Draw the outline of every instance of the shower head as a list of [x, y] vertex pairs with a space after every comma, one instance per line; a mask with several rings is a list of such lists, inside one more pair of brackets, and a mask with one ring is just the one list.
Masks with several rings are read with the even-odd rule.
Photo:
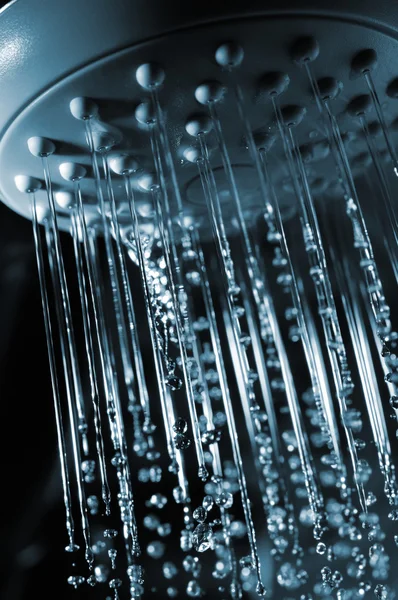
[[[389, 566], [398, 538], [389, 530], [398, 519], [398, 495], [392, 446], [398, 409], [397, 318], [389, 306], [398, 282], [397, 159], [396, 154], [398, 79], [394, 61], [398, 37], [398, 13], [390, 1], [337, 2], [325, 9], [317, 2], [236, 2], [228, 8], [217, 2], [193, 3], [113, 0], [59, 1], [15, 1], [1, 14], [3, 103], [0, 118], [0, 196], [9, 207], [32, 220], [53, 391], [68, 538], [66, 552], [73, 554], [72, 587], [108, 585], [115, 599], [168, 596], [239, 598], [246, 594], [281, 598], [357, 600], [369, 592], [379, 599], [394, 599], [397, 581]], [[176, 503], [175, 520], [163, 515], [166, 503]], [[65, 267], [68, 252], [74, 256], [75, 268]], [[101, 554], [107, 549], [109, 566]]]
[[[339, 190], [327, 157], [330, 152], [305, 68], [313, 61], [313, 76], [327, 86], [335, 78], [337, 87], [333, 110], [347, 139], [347, 148], [356, 176], [367, 169], [367, 146], [359, 122], [347, 112], [347, 104], [356, 95], [369, 93], [360, 65], [351, 65], [354, 55], [367, 48], [375, 49], [378, 60], [370, 66], [374, 83], [381, 96], [385, 117], [389, 123], [395, 118], [394, 83], [390, 92], [387, 88], [396, 75], [394, 68], [396, 16], [390, 2], [373, 4], [342, 3], [326, 10], [313, 3], [266, 3], [236, 3], [229, 11], [220, 3], [199, 3], [189, 7], [177, 2], [170, 13], [162, 3], [108, 2], [68, 2], [67, 6], [33, 2], [28, 6], [16, 1], [2, 14], [3, 82], [0, 159], [3, 175], [0, 183], [3, 200], [14, 210], [26, 216], [30, 215], [28, 198], [15, 188], [15, 177], [21, 174], [43, 179], [39, 163], [29, 153], [27, 138], [38, 135], [54, 140], [57, 149], [52, 159], [54, 190], [69, 189], [58, 168], [62, 162], [75, 161], [89, 167], [84, 128], [69, 112], [68, 105], [76, 96], [91, 98], [96, 105], [94, 142], [123, 153], [133, 153], [139, 161], [138, 177], [152, 165], [145, 115], [136, 110], [151, 94], [137, 79], [134, 72], [143, 63], [154, 63], [162, 74], [159, 95], [162, 105], [167, 107], [167, 126], [186, 212], [199, 221], [205, 211], [199, 177], [189, 158], [191, 150], [199, 144], [186, 130], [187, 120], [208, 110], [195, 97], [195, 89], [205, 81], [218, 82], [223, 131], [238, 182], [244, 207], [251, 212], [261, 210], [255, 174], [248, 152], [245, 132], [237, 126], [235, 105], [229, 100], [235, 80], [244, 90], [247, 114], [256, 144], [270, 147], [278, 136], [272, 105], [268, 96], [273, 84], [271, 73], [290, 79], [281, 100], [282, 105], [300, 105], [307, 113], [297, 131], [297, 143], [302, 147], [304, 160], [308, 162], [313, 193], [334, 197]], [[293, 212], [295, 201], [284, 163], [283, 147], [277, 143], [272, 150], [272, 168], [283, 211]], [[319, 48], [307, 63], [300, 60], [301, 48], [291, 49], [296, 39], [315, 36]], [[82, 183], [87, 211], [95, 215], [95, 183], [89, 175]], [[237, 64], [229, 64], [228, 49], [216, 56], [215, 51], [223, 43], [231, 40], [244, 51]], [[60, 228], [68, 228], [67, 208], [59, 213]], [[221, 159], [215, 158], [215, 177], [222, 180]], [[123, 213], [123, 192], [116, 186], [116, 199]], [[37, 196], [38, 204], [46, 203], [46, 193], [43, 185]], [[224, 186], [220, 199], [230, 206], [229, 190]], [[137, 183], [137, 199], [146, 204], [145, 194]], [[209, 149], [215, 145], [214, 134], [209, 134]], [[369, 116], [372, 122], [377, 116], [372, 111]], [[64, 26], [57, 26], [61, 17]]]

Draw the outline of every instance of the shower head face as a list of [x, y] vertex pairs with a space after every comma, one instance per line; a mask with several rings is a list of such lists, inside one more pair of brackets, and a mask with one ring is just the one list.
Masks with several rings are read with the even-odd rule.
[[[0, 145], [1, 193], [4, 201], [14, 210], [30, 218], [29, 199], [15, 187], [15, 177], [21, 175], [43, 179], [41, 162], [28, 151], [27, 140], [32, 136], [42, 136], [55, 142], [55, 150], [49, 160], [54, 192], [71, 192], [74, 183], [65, 181], [59, 172], [61, 163], [72, 161], [82, 164], [89, 173], [80, 183], [87, 212], [94, 219], [97, 215], [96, 188], [90, 163], [84, 124], [70, 113], [69, 103], [76, 97], [91, 98], [95, 103], [99, 112], [91, 118], [96, 136], [107, 136], [105, 146], [114, 153], [129, 153], [137, 159], [140, 167], [131, 175], [137, 201], [144, 205], [148, 203], [148, 194], [138, 182], [143, 174], [154, 170], [148, 127], [136, 118], [136, 107], [147, 100], [151, 93], [137, 82], [137, 67], [150, 61], [161, 66], [164, 77], [158, 90], [159, 100], [164, 110], [172, 157], [187, 217], [207, 228], [206, 208], [196, 165], [186, 159], [199, 147], [199, 140], [186, 131], [186, 121], [199, 113], [208, 113], [208, 106], [198, 103], [194, 92], [202, 82], [214, 80], [220, 83], [221, 97], [217, 104], [223, 135], [236, 176], [241, 200], [247, 215], [260, 214], [263, 208], [255, 171], [234, 97], [234, 86], [237, 82], [244, 94], [243, 107], [257, 146], [265, 146], [282, 211], [286, 217], [294, 213], [296, 202], [270, 97], [269, 73], [278, 73], [291, 79], [279, 100], [281, 106], [296, 105], [305, 108], [305, 116], [294, 130], [297, 143], [301, 148], [313, 194], [327, 200], [341, 194], [320, 116], [303, 64], [298, 66], [291, 49], [298, 36], [316, 36], [321, 55], [311, 64], [315, 78], [342, 82], [343, 87], [331, 104], [345, 138], [347, 151], [356, 177], [366, 171], [366, 143], [359, 121], [345, 111], [348, 101], [367, 90], [365, 81], [351, 69], [351, 59], [362, 48], [375, 48], [379, 64], [373, 75], [389, 123], [396, 117], [395, 99], [384, 92], [396, 75], [391, 57], [395, 55], [397, 42], [392, 35], [370, 20], [364, 23], [329, 15], [304, 15], [299, 11], [295, 14], [266, 14], [253, 18], [244, 14], [237, 18], [179, 30], [126, 48], [95, 60], [47, 85], [45, 91], [32, 85], [29, 92], [32, 99], [15, 111], [13, 120], [4, 126]], [[214, 131], [209, 131], [206, 139], [226, 218], [233, 232], [233, 209], [227, 183], [222, 176], [222, 160], [218, 152]], [[215, 51], [226, 40], [232, 40], [245, 50], [232, 72], [217, 64]], [[128, 215], [122, 178], [114, 176], [114, 191], [120, 212]], [[68, 228], [69, 218], [68, 209], [58, 206], [60, 228]], [[37, 196], [38, 205], [48, 203], [44, 184]]]

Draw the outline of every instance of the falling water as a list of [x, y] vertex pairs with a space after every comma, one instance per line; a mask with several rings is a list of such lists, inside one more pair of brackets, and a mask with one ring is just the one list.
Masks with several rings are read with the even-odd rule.
[[79, 231], [81, 228], [79, 207], [77, 208], [71, 216], [72, 234], [73, 239], [79, 290], [81, 301], [85, 343], [87, 355], [90, 387], [93, 409], [93, 416], [96, 438], [96, 443], [102, 486], [102, 498], [104, 502], [107, 514], [110, 514], [110, 503], [111, 495], [108, 481], [106, 461], [104, 446], [99, 398], [98, 386], [92, 335], [94, 329], [91, 325], [86, 282], [82, 252], [79, 236]]
[[[398, 415], [398, 371], [396, 322], [387, 302], [391, 265], [381, 265], [366, 201], [358, 187], [339, 121], [332, 110], [335, 95], [325, 93], [325, 81], [315, 79], [310, 59], [300, 62], [315, 99], [315, 107], [282, 106], [280, 97], [290, 82], [286, 74], [268, 73], [263, 111], [272, 113], [262, 137], [252, 128], [249, 99], [239, 80], [244, 54], [239, 46], [228, 43], [217, 48], [216, 61], [230, 89], [216, 80], [197, 85], [193, 96], [206, 112], [181, 118], [177, 143], [168, 124], [168, 107], [163, 105], [163, 71], [155, 65], [141, 65], [136, 73], [140, 93], [145, 93], [134, 113], [148, 155], [143, 159], [141, 148], [132, 154], [114, 127], [100, 119], [98, 109], [89, 99], [74, 99], [69, 107], [78, 121], [89, 169], [75, 163], [58, 164], [60, 174], [72, 189], [67, 207], [57, 198], [53, 160], [58, 148], [45, 138], [30, 138], [29, 149], [41, 160], [45, 189], [39, 193], [40, 183], [28, 185], [52, 384], [71, 570], [67, 582], [73, 588], [96, 586], [106, 598], [181, 597], [241, 598], [254, 595], [281, 598], [358, 600], [368, 593], [379, 599], [394, 599], [392, 549], [397, 546], [398, 499], [391, 428]], [[367, 116], [355, 100], [347, 110], [358, 124], [378, 182], [372, 193], [381, 197], [382, 221], [388, 225], [387, 255], [392, 263], [397, 257], [396, 181], [389, 178]], [[333, 200], [317, 197], [312, 166], [305, 161], [301, 129], [317, 110], [316, 133], [324, 135], [333, 165], [331, 179], [338, 192]], [[395, 148], [370, 68], [361, 72], [370, 95], [365, 106], [374, 110], [393, 168], [397, 169]], [[225, 108], [236, 118], [242, 160], [256, 181], [253, 203], [240, 179]], [[74, 269], [66, 267], [67, 237], [62, 228], [72, 237]], [[185, 187], [179, 179], [185, 168], [191, 178]], [[189, 202], [189, 185], [197, 191], [195, 201]], [[89, 194], [90, 173], [95, 196]], [[82, 542], [85, 560], [79, 560]]]
[[31, 201], [33, 229], [36, 251], [39, 280], [41, 291], [46, 336], [48, 348], [49, 360], [56, 422], [63, 490], [63, 494], [66, 516], [66, 526], [69, 543], [66, 549], [71, 552], [77, 551], [80, 548], [75, 544], [74, 531], [75, 528], [72, 513], [70, 483], [67, 465], [67, 453], [65, 441], [64, 427], [60, 402], [60, 396], [58, 380], [54, 355], [54, 345], [50, 313], [48, 295], [46, 287], [44, 258], [35, 197], [33, 192]]

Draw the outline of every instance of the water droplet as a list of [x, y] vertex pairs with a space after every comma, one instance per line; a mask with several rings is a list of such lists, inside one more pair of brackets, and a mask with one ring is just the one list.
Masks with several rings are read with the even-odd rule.
[[234, 282], [235, 283], [230, 284], [228, 290], [228, 294], [233, 297], [235, 297], [239, 295], [241, 291], [239, 286]]
[[116, 569], [116, 564], [117, 550], [112, 548], [108, 550], [108, 555], [111, 561], [111, 565], [112, 569]]
[[107, 566], [103, 565], [99, 564], [101, 565], [96, 565], [94, 568], [94, 575], [98, 583], [102, 583], [106, 582], [109, 575], [109, 570]]
[[166, 537], [171, 534], [172, 528], [172, 527], [170, 523], [166, 523], [159, 525], [159, 527], [157, 528], [157, 532], [160, 537]]
[[253, 564], [252, 557], [250, 556], [243, 556], [245, 557], [241, 557], [239, 561], [239, 565], [243, 568], [249, 568], [250, 570], [253, 569]]
[[212, 508], [214, 504], [213, 496], [207, 495], [203, 498], [202, 505], [206, 511], [210, 511]]
[[180, 389], [181, 388], [183, 384], [182, 380], [173, 373], [170, 374], [166, 376], [166, 384], [171, 390], [176, 391]]
[[173, 430], [174, 432], [179, 434], [183, 434], [187, 432], [187, 424], [186, 420], [180, 417], [178, 417], [175, 422], [173, 426]]
[[176, 486], [173, 490], [173, 495], [174, 499], [177, 504], [183, 503], [185, 500], [185, 496], [184, 491], [181, 486]]
[[98, 514], [99, 505], [99, 501], [97, 497], [94, 495], [92, 495], [87, 498], [87, 505], [91, 515], [95, 515]]
[[89, 586], [94, 587], [96, 585], [97, 581], [95, 576], [94, 575], [90, 575], [87, 580], [88, 585], [91, 585]]
[[92, 552], [96, 555], [100, 554], [101, 552], [105, 550], [106, 546], [106, 544], [101, 540], [92, 545]]
[[216, 496], [215, 501], [217, 505], [227, 509], [231, 508], [233, 504], [233, 497], [231, 493], [227, 492], [222, 492], [222, 493]]
[[173, 437], [176, 449], [180, 450], [184, 450], [188, 448], [191, 444], [191, 440], [186, 435], [179, 433]]
[[177, 567], [176, 566], [173, 562], [168, 561], [163, 564], [162, 568], [164, 577], [167, 579], [171, 579], [175, 577], [177, 575], [178, 571]]
[[370, 506], [374, 504], [377, 500], [377, 498], [374, 493], [370, 491], [367, 495], [366, 502], [367, 506]]
[[114, 538], [118, 535], [118, 531], [115, 529], [105, 529], [103, 534], [105, 538], [113, 539]]
[[200, 466], [198, 470], [198, 478], [205, 482], [208, 477], [208, 472], [205, 466], [203, 465], [204, 466]]
[[155, 494], [154, 493], [146, 503], [146, 506], [150, 507], [152, 506], [161, 509], [167, 504], [167, 497], [159, 493]]
[[201, 277], [199, 272], [197, 271], [190, 271], [186, 273], [186, 278], [190, 285], [195, 286], [199, 286], [201, 283]]
[[388, 600], [388, 592], [387, 588], [383, 585], [378, 583], [374, 589], [374, 594], [377, 599], [378, 600]]
[[366, 443], [365, 441], [358, 438], [356, 438], [355, 441], [355, 445], [358, 450], [362, 450], [365, 449], [366, 445]]
[[231, 524], [230, 528], [230, 532], [231, 536], [240, 539], [244, 537], [247, 533], [247, 528], [244, 522], [236, 520], [234, 520]]
[[162, 557], [164, 553], [166, 548], [164, 543], [160, 541], [154, 541], [149, 544], [148, 545], [146, 550], [148, 555], [152, 558], [154, 559], [158, 559]]
[[262, 583], [263, 582], [258, 582], [256, 586], [256, 593], [261, 597], [267, 596], [266, 595], [267, 593], [266, 589]]
[[211, 526], [203, 523], [200, 523], [195, 529], [193, 533], [192, 538], [193, 545], [196, 551], [201, 552], [208, 550], [211, 546], [213, 534], [213, 530]]
[[207, 445], [209, 445], [220, 442], [222, 437], [222, 431], [219, 429], [211, 429], [213, 430], [209, 430], [202, 434], [202, 442]]
[[134, 564], [135, 565], [130, 565], [127, 569], [127, 573], [129, 578], [131, 582], [141, 584], [145, 583], [144, 582], [144, 574], [142, 566]]
[[205, 508], [203, 506], [195, 509], [193, 513], [193, 518], [200, 523], [202, 523], [206, 520], [207, 516], [207, 512]]
[[397, 409], [398, 409], [398, 396], [391, 396], [391, 397], [389, 401], [392, 408]]
[[158, 483], [161, 481], [162, 477], [162, 471], [161, 467], [157, 465], [154, 465], [150, 467], [149, 472], [149, 480], [154, 483]]
[[85, 582], [85, 578], [82, 576], [76, 575], [72, 575], [74, 576], [69, 576], [67, 580], [68, 584], [72, 586], [76, 589]]
[[160, 519], [157, 515], [151, 514], [149, 514], [144, 517], [143, 522], [144, 527], [145, 527], [150, 530], [156, 530], [160, 524]]
[[82, 470], [83, 474], [84, 480], [87, 483], [91, 483], [95, 481], [96, 477], [95, 472], [96, 464], [94, 460], [84, 460], [81, 465]]
[[188, 582], [186, 590], [187, 595], [191, 597], [200, 597], [202, 594], [202, 590], [199, 584], [196, 580], [192, 580]]
[[325, 553], [327, 549], [326, 545], [322, 542], [319, 542], [316, 547], [316, 552], [321, 555], [325, 554]]
[[201, 565], [198, 557], [197, 556], [187, 555], [183, 560], [183, 567], [185, 571], [189, 573], [193, 573], [196, 576], [200, 575], [199, 574], [201, 569]]

